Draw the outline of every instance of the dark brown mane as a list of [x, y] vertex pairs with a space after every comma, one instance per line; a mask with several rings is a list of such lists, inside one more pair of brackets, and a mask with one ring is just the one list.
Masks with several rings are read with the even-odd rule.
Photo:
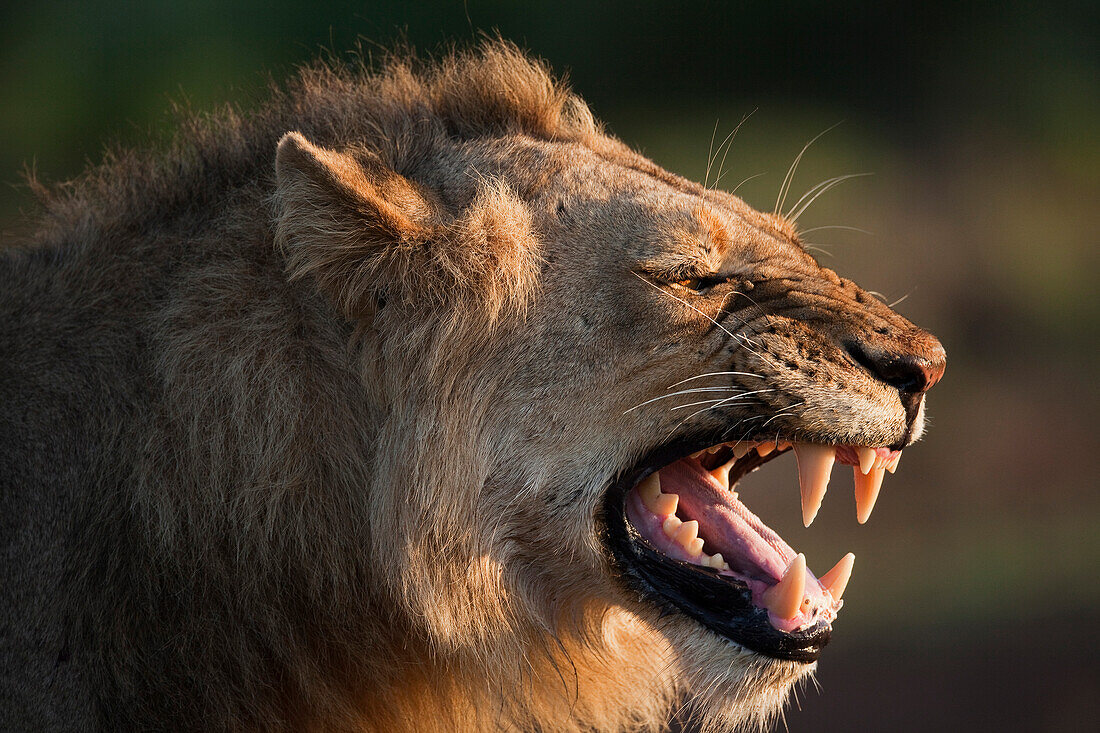
[[408, 49], [368, 60], [362, 53], [350, 61], [318, 60], [304, 67], [285, 85], [270, 84], [268, 96], [255, 110], [244, 112], [232, 105], [212, 113], [182, 112], [170, 143], [145, 149], [110, 148], [101, 163], [72, 180], [47, 187], [29, 176], [42, 208], [38, 239], [62, 242], [87, 226], [133, 231], [203, 214], [224, 206], [226, 190], [270, 180], [277, 140], [288, 130], [297, 130], [323, 145], [340, 145], [351, 139], [370, 149], [403, 173], [415, 168], [442, 138], [461, 140], [493, 135], [520, 134], [542, 139], [584, 142], [594, 139], [601, 131], [584, 104], [539, 61], [534, 61], [513, 44], [497, 39], [470, 49], [450, 51], [441, 59], [423, 59]]

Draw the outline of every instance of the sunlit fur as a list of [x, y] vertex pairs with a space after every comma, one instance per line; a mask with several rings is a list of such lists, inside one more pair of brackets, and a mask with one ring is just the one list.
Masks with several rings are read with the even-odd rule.
[[[921, 344], [922, 332], [812, 260], [784, 221], [673, 175], [603, 134], [584, 103], [511, 45], [493, 42], [427, 65], [397, 54], [377, 68], [315, 64], [254, 112], [185, 117], [178, 140], [158, 154], [118, 152], [71, 184], [38, 187], [43, 211], [25, 247], [0, 262], [0, 347], [8, 370], [0, 388], [0, 513], [11, 530], [0, 583], [6, 632], [0, 644], [1, 727], [205, 730], [656, 730], [688, 710], [715, 730], [774, 719], [789, 691], [812, 667], [754, 655], [624, 588], [599, 537], [601, 499], [615, 476], [679, 428], [687, 414], [661, 402], [627, 412], [684, 378], [725, 368], [760, 373], [777, 393], [698, 416], [693, 425], [744, 432], [760, 417], [779, 435], [899, 441], [907, 428], [896, 396], [845, 358], [830, 334], [842, 328], [891, 326], [892, 338]], [[679, 292], [661, 274], [721, 258], [757, 268], [754, 296], [771, 310]], [[823, 377], [809, 377], [795, 363], [808, 343]], [[837, 306], [831, 316], [793, 295], [803, 291]]]

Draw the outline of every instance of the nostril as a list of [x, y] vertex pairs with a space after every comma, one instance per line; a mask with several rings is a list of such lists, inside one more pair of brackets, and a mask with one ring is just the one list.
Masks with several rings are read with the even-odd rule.
[[895, 388], [903, 394], [920, 394], [932, 387], [943, 373], [943, 364], [933, 364], [927, 359], [915, 355], [878, 352], [872, 353], [857, 341], [847, 341], [844, 345], [847, 352], [857, 363], [881, 381]]

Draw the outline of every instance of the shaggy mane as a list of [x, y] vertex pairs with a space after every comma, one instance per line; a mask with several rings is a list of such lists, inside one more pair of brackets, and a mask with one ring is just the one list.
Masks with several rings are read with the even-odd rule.
[[28, 172], [28, 183], [43, 209], [37, 238], [55, 241], [91, 225], [137, 232], [151, 225], [223, 208], [227, 192], [257, 180], [270, 181], [277, 140], [289, 130], [298, 130], [320, 145], [340, 145], [352, 141], [377, 153], [401, 174], [411, 169], [442, 139], [465, 140], [487, 136], [522, 135], [545, 140], [591, 143], [603, 134], [584, 102], [572, 93], [564, 81], [554, 78], [543, 61], [533, 60], [510, 42], [495, 38], [470, 49], [451, 50], [438, 59], [420, 57], [411, 49], [387, 52], [376, 59], [358, 53], [353, 60], [320, 59], [301, 68], [284, 87], [271, 82], [266, 101], [246, 112], [231, 104], [214, 113], [197, 113], [178, 106], [176, 130], [168, 145], [152, 146], [152, 152], [124, 147], [108, 148], [101, 163], [70, 181], [48, 186]]

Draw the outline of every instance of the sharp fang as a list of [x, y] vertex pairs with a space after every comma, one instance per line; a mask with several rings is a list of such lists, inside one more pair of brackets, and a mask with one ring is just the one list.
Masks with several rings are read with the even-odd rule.
[[886, 470], [893, 475], [900, 461], [901, 454], [900, 450], [890, 461], [886, 466]]
[[673, 515], [678, 507], [678, 494], [671, 493], [667, 494], [663, 493], [658, 496], [651, 509], [654, 513], [660, 516]]
[[872, 512], [880, 490], [884, 474], [884, 469], [874, 467], [868, 475], [861, 475], [858, 470], [854, 471], [856, 509], [857, 507], [857, 520], [861, 525], [868, 520]]
[[775, 450], [776, 446], [776, 443], [769, 441], [758, 444], [756, 449], [759, 455], [762, 457], [766, 456]]
[[840, 601], [851, 575], [855, 557], [853, 553], [849, 552], [829, 571], [819, 579], [821, 584], [832, 596], [835, 601]]
[[654, 472], [647, 477], [638, 485], [637, 490], [645, 506], [654, 512], [657, 501], [661, 495], [661, 488], [659, 472]]
[[860, 473], [867, 475], [874, 465], [876, 457], [876, 450], [865, 446], [857, 446], [856, 451], [858, 457]]
[[677, 516], [671, 515], [666, 518], [662, 524], [662, 529], [667, 536], [674, 539], [679, 528], [682, 522]]
[[771, 613], [782, 619], [792, 619], [801, 609], [805, 589], [806, 573], [806, 562], [804, 554], [799, 553], [790, 564], [779, 583], [765, 590], [762, 596], [762, 601]]
[[794, 449], [798, 465], [803, 521], [805, 527], [809, 527], [818, 513], [825, 494], [835, 460], [835, 447], [804, 443], [796, 443]]
[[682, 523], [676, 531], [675, 540], [684, 548], [690, 550], [693, 543], [698, 537], [698, 531], [699, 523], [695, 520], [691, 520]]
[[741, 442], [736, 445], [733, 451], [735, 459], [738, 460], [742, 458], [755, 448], [756, 443], [752, 442]]

